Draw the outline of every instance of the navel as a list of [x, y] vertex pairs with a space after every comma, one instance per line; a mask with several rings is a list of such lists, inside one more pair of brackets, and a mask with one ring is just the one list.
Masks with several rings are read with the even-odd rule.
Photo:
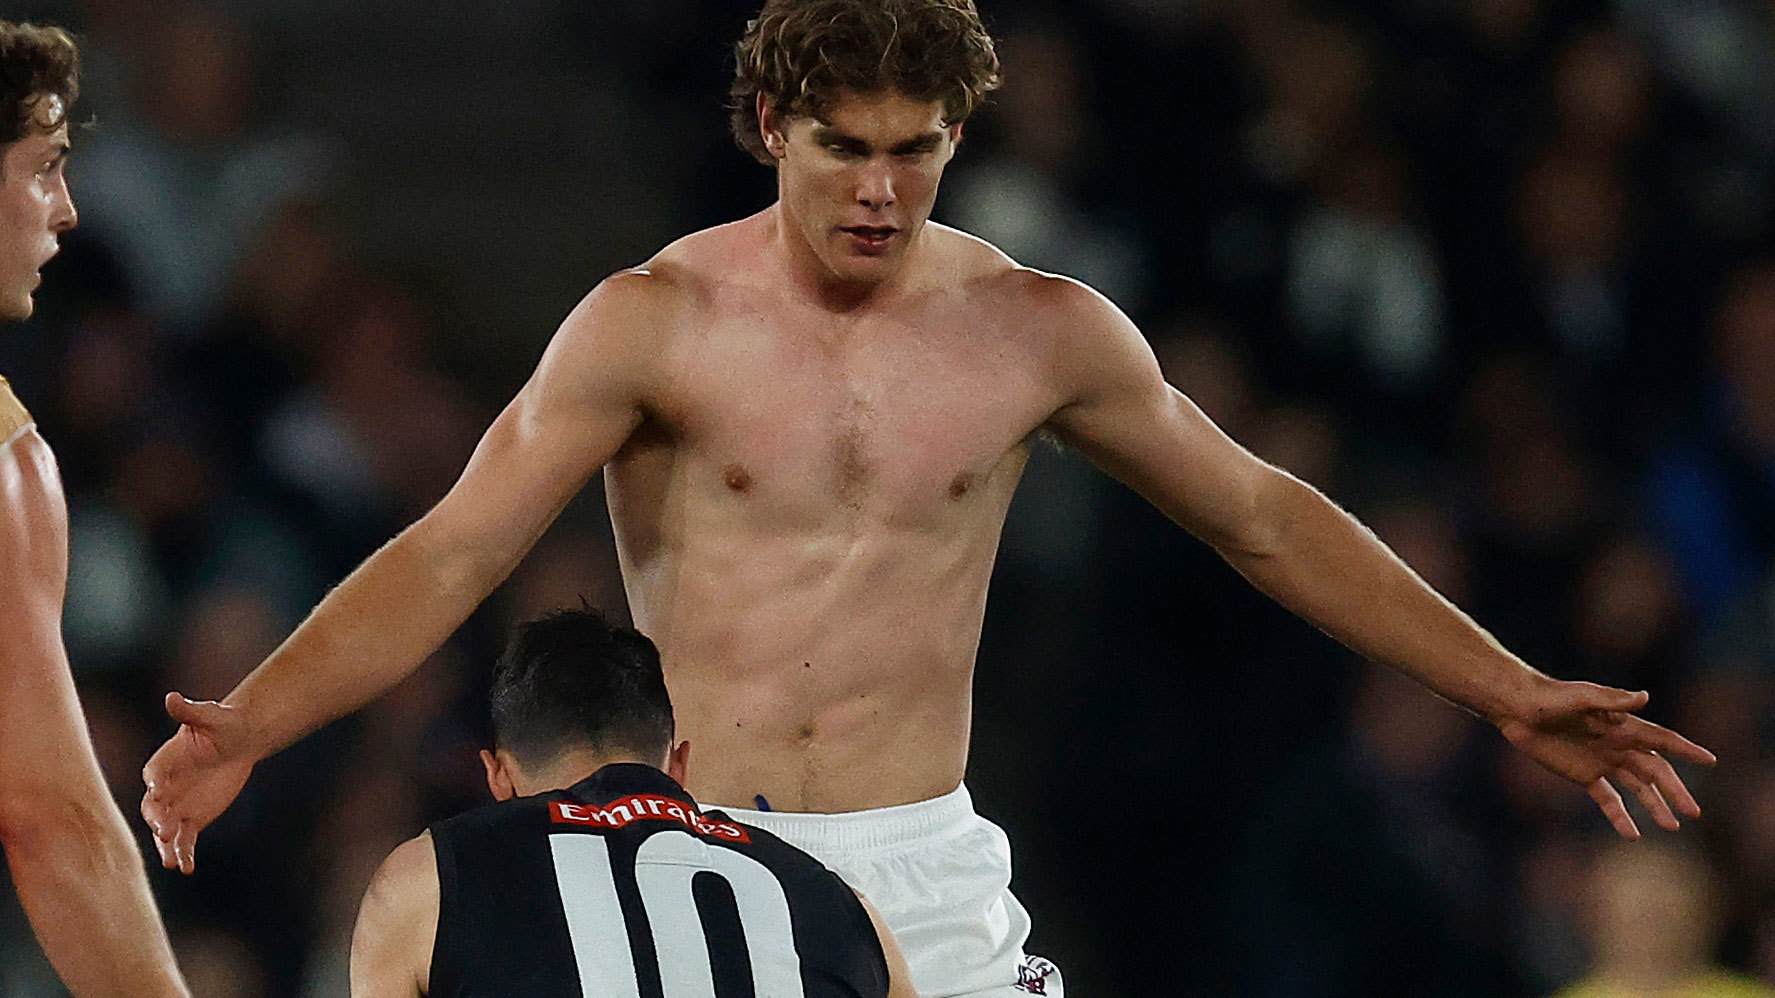
[[726, 466], [722, 473], [723, 481], [728, 488], [736, 492], [747, 492], [752, 485], [752, 476], [739, 464], [733, 463]]

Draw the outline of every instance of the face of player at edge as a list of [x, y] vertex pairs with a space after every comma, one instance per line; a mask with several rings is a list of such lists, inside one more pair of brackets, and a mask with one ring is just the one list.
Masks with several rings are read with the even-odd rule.
[[[62, 172], [70, 143], [61, 100], [53, 95], [36, 100], [32, 120], [41, 124], [4, 148], [0, 160], [0, 319], [13, 320], [28, 318], [34, 310], [33, 293], [41, 282], [40, 270], [59, 249], [58, 236], [74, 227], [78, 219]], [[54, 129], [41, 127], [42, 123], [60, 121]]]
[[762, 115], [766, 147], [778, 158], [780, 204], [791, 237], [798, 236], [832, 277], [844, 283], [876, 284], [897, 272], [933, 209], [941, 176], [961, 137], [961, 125], [945, 125], [941, 102], [920, 102], [892, 92], [872, 95], [846, 94], [821, 115], [784, 119]]

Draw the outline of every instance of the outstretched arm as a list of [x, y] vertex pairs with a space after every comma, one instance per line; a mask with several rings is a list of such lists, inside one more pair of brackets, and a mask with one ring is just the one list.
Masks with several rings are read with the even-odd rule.
[[1712, 764], [1713, 755], [1681, 736], [1632, 714], [1646, 704], [1645, 694], [1553, 679], [1527, 665], [1429, 586], [1366, 528], [1310, 486], [1253, 456], [1213, 425], [1190, 400], [1166, 383], [1150, 350], [1132, 323], [1104, 298], [1074, 282], [1052, 278], [1039, 292], [1056, 320], [1054, 372], [1064, 403], [1050, 420], [1052, 429], [1214, 548], [1255, 586], [1361, 655], [1403, 671], [1442, 696], [1492, 721], [1510, 741], [1546, 767], [1583, 785], [1619, 832], [1630, 839], [1640, 834], [1611, 781], [1633, 791], [1662, 827], [1676, 829], [1679, 815], [1698, 816], [1700, 809], [1664, 755]]
[[488, 429], [456, 484], [434, 508], [370, 557], [323, 600], [298, 629], [220, 703], [194, 703], [169, 693], [166, 707], [182, 727], [148, 762], [143, 809], [166, 866], [192, 872], [196, 835], [234, 800], [255, 763], [324, 724], [371, 701], [412, 673], [511, 571], [593, 472], [613, 456], [644, 417], [658, 343], [674, 293], [660, 277], [629, 271], [603, 282], [565, 321], [530, 380]]
[[[52, 453], [29, 425], [0, 442], [0, 635], [0, 816], [0, 837], [17, 895], [51, 963], [75, 996], [186, 996], [147, 883], [141, 854], [101, 775], [72, 680], [60, 630], [67, 561], [66, 510]], [[12, 399], [0, 386], [0, 408]]]

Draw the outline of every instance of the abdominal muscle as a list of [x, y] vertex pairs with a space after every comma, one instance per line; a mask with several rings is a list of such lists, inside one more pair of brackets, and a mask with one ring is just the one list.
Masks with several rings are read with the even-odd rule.
[[971, 707], [971, 683], [997, 529], [900, 529], [851, 523], [847, 529], [759, 536], [740, 523], [703, 523], [681, 544], [657, 543], [641, 558], [618, 530], [627, 590], [637, 626], [660, 645], [680, 738], [691, 743], [688, 789], [704, 804], [743, 807], [812, 812], [854, 811], [931, 799], [957, 787], [965, 769]]

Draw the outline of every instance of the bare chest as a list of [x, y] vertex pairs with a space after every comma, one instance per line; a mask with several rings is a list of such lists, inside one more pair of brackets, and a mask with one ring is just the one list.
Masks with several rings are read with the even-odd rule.
[[805, 319], [779, 316], [719, 322], [674, 361], [673, 388], [661, 414], [687, 474], [703, 476], [709, 489], [738, 498], [879, 514], [883, 518], [914, 517], [1000, 494], [1007, 501], [1021, 463], [1023, 441], [1049, 415], [1038, 382], [1017, 349], [993, 329], [956, 315], [942, 322], [882, 321], [833, 329]]

